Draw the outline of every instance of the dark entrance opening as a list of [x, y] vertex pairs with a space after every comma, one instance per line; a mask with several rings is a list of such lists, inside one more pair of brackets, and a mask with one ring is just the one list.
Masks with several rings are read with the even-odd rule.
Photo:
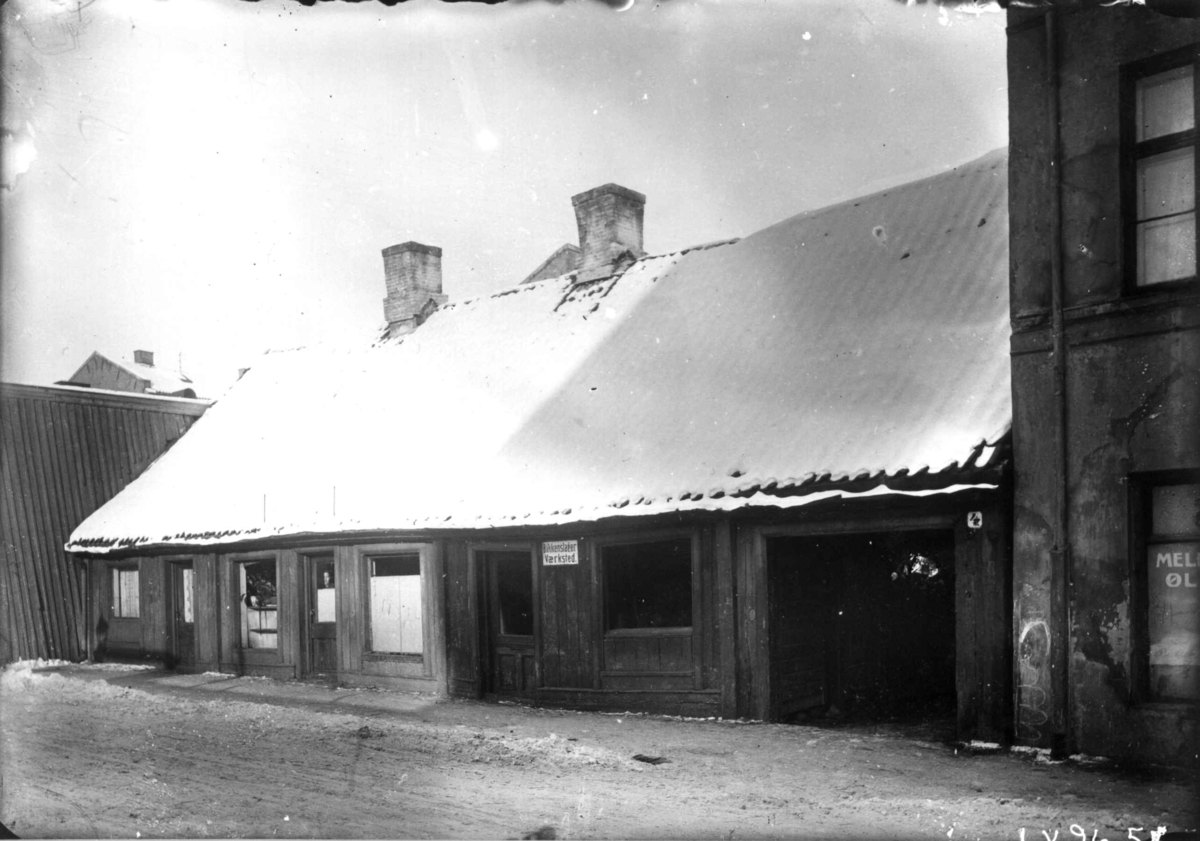
[[535, 639], [533, 593], [533, 559], [529, 550], [507, 551], [489, 550], [478, 553], [486, 583], [486, 622], [487, 692], [501, 694], [519, 694], [531, 692], [536, 686], [535, 669]]
[[768, 538], [770, 673], [771, 717], [776, 720], [894, 720], [900, 717], [953, 717], [955, 703], [954, 532], [942, 530]]

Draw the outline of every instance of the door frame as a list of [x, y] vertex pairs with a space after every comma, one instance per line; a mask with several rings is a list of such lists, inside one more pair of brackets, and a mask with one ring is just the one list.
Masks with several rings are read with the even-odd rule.
[[485, 541], [467, 543], [468, 562], [478, 584], [478, 632], [480, 688], [483, 695], [497, 694], [493, 683], [492, 662], [493, 648], [491, 613], [494, 596], [490, 571], [484, 557], [488, 552], [526, 552], [530, 557], [533, 612], [533, 648], [534, 670], [533, 687], [526, 691], [530, 693], [542, 687], [542, 631], [540, 542], [534, 541]]
[[331, 546], [327, 547], [306, 548], [297, 552], [299, 567], [300, 604], [304, 621], [300, 623], [300, 634], [301, 654], [298, 666], [301, 677], [320, 675], [337, 676], [341, 670], [340, 644], [342, 631], [341, 624], [338, 620], [340, 611], [338, 605], [339, 600], [335, 595], [335, 633], [334, 640], [335, 662], [333, 670], [328, 672], [317, 672], [313, 664], [314, 659], [312, 629], [315, 619], [316, 605], [313, 598], [313, 586], [317, 560], [323, 560], [327, 557], [334, 567], [335, 589], [339, 586], [340, 573], [336, 548]]
[[178, 654], [179, 646], [177, 612], [182, 609], [176, 584], [184, 566], [190, 566], [193, 572], [192, 589], [193, 620], [192, 625], [192, 648], [190, 666], [195, 667], [199, 659], [199, 643], [196, 618], [197, 565], [195, 557], [191, 555], [167, 556], [163, 559], [165, 575], [167, 637], [169, 641], [168, 656], [172, 669], [181, 661]]
[[[953, 534], [956, 581], [961, 561], [961, 550], [956, 523], [965, 513], [966, 508], [934, 513], [891, 514], [877, 513], [864, 514], [859, 518], [841, 518], [795, 523], [752, 526], [748, 535], [751, 551], [756, 561], [753, 565], [762, 583], [755, 594], [754, 603], [746, 606], [769, 618], [767, 623], [760, 628], [754, 628], [754, 640], [747, 640], [748, 647], [759, 646], [761, 661], [755, 664], [754, 711], [760, 719], [769, 721], [776, 720], [777, 715], [771, 689], [770, 598], [769, 588], [771, 559], [767, 546], [769, 538], [782, 537], [810, 538], [866, 535], [896, 531], [944, 531]], [[955, 638], [956, 659], [962, 641]], [[959, 608], [956, 592], [954, 596], [956, 615]]]

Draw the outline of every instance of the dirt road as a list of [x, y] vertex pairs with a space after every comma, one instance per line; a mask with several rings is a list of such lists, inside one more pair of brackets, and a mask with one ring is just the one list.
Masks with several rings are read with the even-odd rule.
[[[154, 837], [515, 838], [550, 825], [558, 838], [736, 838], [747, 837], [1012, 839], [1071, 838], [1121, 839], [1150, 837], [1150, 829], [1198, 826], [1194, 795], [1187, 776], [1165, 772], [1131, 774], [1101, 763], [1047, 763], [1044, 757], [959, 751], [929, 729], [870, 726], [827, 728], [575, 713], [456, 701], [435, 702], [420, 696], [216, 676], [70, 666], [47, 670], [7, 669], [0, 678], [0, 821], [21, 837]], [[631, 758], [637, 753], [670, 760], [654, 766]]]

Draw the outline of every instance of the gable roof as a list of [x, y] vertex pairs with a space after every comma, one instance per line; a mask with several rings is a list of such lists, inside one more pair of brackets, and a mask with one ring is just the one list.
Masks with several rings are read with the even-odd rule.
[[370, 345], [269, 353], [170, 452], [72, 534], [70, 549], [92, 551], [139, 545], [212, 544], [278, 535], [564, 523], [614, 516], [765, 505], [789, 506], [856, 492], [883, 494], [921, 473], [926, 486], [954, 490], [988, 459], [1011, 423], [1008, 347], [1007, 153], [998, 151], [948, 173], [789, 219], [741, 240], [640, 259], [618, 276], [579, 284], [572, 275], [521, 285], [487, 297], [443, 306], [412, 334]]
[[168, 396], [180, 396], [195, 397], [193, 381], [181, 373], [172, 374], [154, 366], [128, 359], [108, 357], [94, 351], [66, 384], [73, 385], [83, 381], [81, 374], [85, 374], [94, 359], [102, 365], [107, 365], [122, 369], [143, 384], [144, 393]]

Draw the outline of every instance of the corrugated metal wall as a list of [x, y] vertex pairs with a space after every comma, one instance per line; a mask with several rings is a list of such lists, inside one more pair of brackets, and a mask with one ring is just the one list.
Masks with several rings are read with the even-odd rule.
[[86, 655], [85, 581], [83, 567], [62, 549], [73, 528], [123, 488], [186, 431], [209, 405], [206, 401], [128, 395], [71, 388], [0, 384], [0, 477], [3, 481], [0, 519], [0, 664], [28, 658], [83, 659]]

